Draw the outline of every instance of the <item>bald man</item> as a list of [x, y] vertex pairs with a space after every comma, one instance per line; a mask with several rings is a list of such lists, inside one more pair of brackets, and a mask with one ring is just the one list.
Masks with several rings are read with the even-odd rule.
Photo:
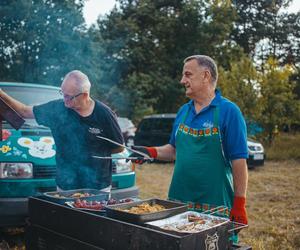
[[123, 137], [115, 115], [109, 107], [97, 100], [93, 100], [90, 96], [91, 83], [86, 75], [78, 70], [70, 71], [65, 77], [61, 85], [61, 92], [63, 99], [56, 100], [37, 106], [28, 106], [12, 98], [0, 90], [0, 96], [24, 118], [35, 118], [38, 124], [46, 126], [50, 128], [56, 145], [57, 151], [56, 157], [57, 169], [56, 182], [59, 190], [66, 190], [87, 188], [110, 191], [112, 176], [112, 161], [93, 158], [92, 155], [103, 156], [109, 156], [113, 153], [121, 152], [124, 149], [106, 141], [97, 138], [96, 136], [100, 135], [122, 144], [123, 144]]

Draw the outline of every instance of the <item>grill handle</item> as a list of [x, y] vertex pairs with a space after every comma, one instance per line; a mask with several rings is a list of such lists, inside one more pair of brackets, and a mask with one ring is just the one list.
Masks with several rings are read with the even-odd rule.
[[232, 223], [234, 228], [227, 231], [230, 233], [238, 230], [238, 231], [244, 228], [248, 227], [248, 225], [246, 224], [236, 222], [232, 221], [230, 222]]

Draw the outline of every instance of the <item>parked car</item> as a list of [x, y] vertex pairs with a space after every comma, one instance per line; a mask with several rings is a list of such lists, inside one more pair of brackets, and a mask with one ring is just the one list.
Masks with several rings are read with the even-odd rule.
[[[55, 177], [56, 173], [56, 160], [55, 162], [56, 147], [50, 129], [46, 127], [38, 125], [34, 119], [27, 119], [23, 126], [18, 130], [13, 129], [6, 121], [2, 122], [3, 135], [3, 139], [0, 143], [0, 227], [7, 226], [19, 225], [23, 224], [27, 213], [27, 204], [29, 196], [36, 196], [49, 191], [56, 191]], [[45, 85], [18, 83], [7, 83], [1, 82], [0, 86], [4, 91], [13, 97], [28, 105], [36, 105], [60, 98], [59, 92], [59, 88]], [[130, 161], [126, 163], [124, 160], [114, 160], [113, 164], [112, 187], [113, 185], [112, 197], [119, 199], [129, 197], [133, 197], [138, 195], [138, 189], [135, 184], [135, 175], [134, 166]], [[111, 155], [117, 157], [128, 156], [129, 152], [125, 151], [124, 152]]]
[[118, 117], [117, 119], [123, 135], [125, 142], [126, 145], [128, 146], [132, 146], [134, 143], [134, 139], [136, 128], [132, 121], [129, 119], [125, 117]]
[[[167, 144], [169, 142], [170, 136], [172, 129], [173, 124], [177, 114], [170, 113], [168, 114], [158, 114], [146, 116], [141, 120], [137, 127], [134, 139], [134, 145], [153, 146], [159, 146]], [[250, 139], [247, 140], [249, 159], [246, 160], [250, 168], [255, 166], [264, 165], [265, 155], [264, 149], [261, 143], [256, 142]]]
[[249, 167], [260, 166], [264, 165], [265, 157], [265, 153], [263, 145], [260, 143], [248, 138], [247, 143], [248, 147], [248, 151], [249, 157], [247, 160], [248, 165]]
[[173, 124], [177, 114], [156, 114], [154, 115], [145, 116], [140, 122], [137, 126], [137, 128], [134, 139], [134, 145], [153, 146], [159, 146], [167, 144], [169, 140], [172, 129]]

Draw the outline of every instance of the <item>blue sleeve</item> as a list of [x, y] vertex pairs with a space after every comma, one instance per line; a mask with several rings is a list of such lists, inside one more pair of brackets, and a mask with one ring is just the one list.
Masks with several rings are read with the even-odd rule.
[[224, 151], [226, 157], [230, 160], [240, 159], [244, 159], [248, 158], [247, 137], [247, 133], [246, 124], [243, 116], [238, 106], [230, 102], [229, 102], [224, 105], [228, 106], [223, 108], [227, 110], [224, 113], [224, 119], [222, 128], [222, 132]]
[[175, 139], [176, 133], [179, 123], [177, 121], [177, 116], [174, 122], [170, 138], [169, 143], [170, 144], [175, 148]]

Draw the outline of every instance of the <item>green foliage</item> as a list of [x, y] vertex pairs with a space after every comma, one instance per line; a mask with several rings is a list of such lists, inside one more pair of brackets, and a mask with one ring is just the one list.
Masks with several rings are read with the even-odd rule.
[[300, 13], [290, 14], [278, 11], [289, 4], [289, 0], [272, 1], [266, 0], [255, 1], [159, 0], [118, 0], [118, 8], [113, 9], [109, 15], [100, 18], [94, 26], [87, 30], [82, 16], [83, 0], [16, 0], [12, 1], [2, 0], [0, 4], [0, 80], [34, 82], [56, 85], [60, 85], [63, 76], [70, 70], [79, 69], [88, 75], [92, 83], [92, 95], [110, 105], [120, 115], [125, 115], [137, 120], [149, 113], [175, 112], [187, 99], [179, 82], [182, 74], [183, 59], [193, 54], [205, 54], [211, 56], [218, 62], [220, 74], [219, 85], [224, 96], [237, 103], [249, 122], [258, 122], [262, 126], [269, 141], [273, 140], [273, 130], [276, 124], [280, 127], [293, 124], [300, 124], [299, 112], [300, 80], [299, 74], [300, 62], [299, 46], [300, 32]]
[[236, 0], [233, 1], [237, 17], [234, 23], [234, 28], [231, 34], [233, 40], [244, 49], [245, 53], [252, 56], [258, 64], [264, 63], [271, 57], [276, 58], [280, 65], [293, 64], [299, 68], [300, 56], [299, 52], [300, 46], [299, 40], [300, 38], [300, 13], [288, 13], [284, 10], [293, 0], [280, 0], [274, 1], [266, 0], [252, 1]]
[[238, 105], [246, 118], [248, 122], [252, 123], [256, 121], [261, 113], [261, 108], [258, 104], [259, 96], [258, 83], [258, 74], [253, 64], [250, 59], [244, 56], [240, 60], [235, 62], [231, 62], [230, 66], [230, 70], [225, 70], [222, 68], [220, 68], [219, 73], [219, 84], [222, 94]]
[[89, 51], [89, 41], [84, 34], [84, 21], [82, 15], [82, 9], [84, 0], [73, 0], [61, 1], [49, 0], [45, 1], [41, 0], [19, 0], [17, 1], [1, 1], [0, 6], [0, 31], [1, 35], [0, 52], [0, 76], [1, 80], [17, 81], [24, 82], [35, 82], [56, 85], [60, 85], [63, 76], [69, 71], [73, 69], [86, 69], [89, 65], [87, 61], [82, 57], [82, 54]]
[[277, 61], [270, 58], [264, 66], [265, 70], [261, 78], [260, 89], [260, 95], [259, 101], [261, 108], [262, 114], [257, 121], [261, 124], [265, 131], [264, 132], [267, 137], [269, 143], [271, 144], [273, 140], [274, 135], [273, 130], [274, 132], [275, 125], [281, 127], [285, 124], [290, 124], [294, 121], [299, 121], [300, 102], [296, 99], [293, 93], [294, 85], [289, 82], [289, 77], [293, 70], [288, 65], [284, 67], [279, 67]]
[[227, 97], [238, 105], [243, 113], [248, 123], [253, 124], [257, 123], [263, 128], [263, 132], [260, 136], [270, 144], [272, 143], [274, 136], [274, 130], [277, 125], [280, 128], [294, 124], [300, 124], [300, 102], [293, 93], [295, 85], [289, 82], [289, 76], [295, 71], [290, 66], [280, 67], [275, 59], [269, 59], [267, 63], [264, 66], [265, 71], [262, 73], [256, 70], [250, 59], [246, 57], [242, 57], [239, 61], [231, 62], [229, 70], [220, 69], [219, 80], [219, 85], [222, 91], [223, 95]]
[[[225, 58], [216, 51], [226, 47], [229, 55], [234, 48], [223, 42], [228, 38], [232, 27], [233, 9], [227, 4], [214, 3], [210, 4], [206, 1], [185, 1], [179, 0], [175, 1], [163, 0], [141, 0], [137, 1], [119, 1], [120, 8], [112, 11], [108, 17], [98, 20], [98, 27], [92, 27], [91, 31], [95, 37], [101, 37], [101, 42], [104, 46], [106, 57], [113, 60], [114, 70], [115, 74], [119, 76], [117, 92], [128, 92], [119, 95], [118, 102], [114, 101], [114, 105], [123, 114], [138, 118], [139, 116], [148, 112], [176, 112], [185, 100], [182, 88], [178, 82], [181, 77], [183, 59], [192, 54], [209, 54], [217, 58]], [[121, 103], [129, 103], [127, 111], [119, 109]], [[107, 85], [113, 86], [115, 82], [111, 81]], [[126, 96], [130, 96], [130, 100], [125, 100]], [[221, 61], [227, 64], [229, 62]]]

